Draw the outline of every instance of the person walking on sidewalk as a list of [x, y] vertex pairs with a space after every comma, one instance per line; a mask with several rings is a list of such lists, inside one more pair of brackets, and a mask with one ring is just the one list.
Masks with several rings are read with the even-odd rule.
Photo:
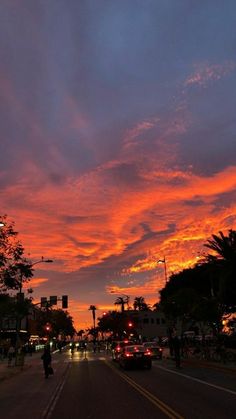
[[41, 358], [43, 361], [43, 365], [45, 376], [45, 378], [48, 378], [49, 374], [49, 369], [51, 366], [51, 361], [52, 359], [50, 351], [50, 348], [47, 344], [44, 349], [44, 352]]

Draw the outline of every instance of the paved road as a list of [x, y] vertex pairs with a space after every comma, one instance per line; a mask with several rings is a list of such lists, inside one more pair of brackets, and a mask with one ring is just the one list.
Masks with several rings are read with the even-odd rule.
[[172, 360], [154, 361], [152, 371], [133, 370], [124, 372], [104, 353], [96, 354], [88, 353], [86, 360], [81, 353], [75, 353], [73, 357], [68, 352], [61, 354], [54, 354], [53, 359], [55, 375], [48, 380], [44, 379], [40, 358], [32, 359], [32, 366], [21, 374], [0, 383], [0, 398], [1, 414], [8, 419], [15, 419], [21, 417], [25, 419], [68, 419], [72, 418], [89, 419], [144, 419], [169, 418], [210, 419], [230, 419], [236, 417], [236, 395], [235, 372], [208, 368], [193, 363], [185, 364], [181, 370], [176, 370]]

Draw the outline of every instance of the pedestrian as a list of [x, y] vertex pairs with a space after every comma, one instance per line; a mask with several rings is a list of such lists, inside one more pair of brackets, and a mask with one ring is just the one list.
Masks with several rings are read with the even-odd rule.
[[60, 354], [62, 351], [62, 343], [60, 340], [57, 344], [57, 346]]
[[172, 343], [172, 345], [174, 357], [176, 365], [176, 368], [180, 368], [181, 356], [181, 341], [179, 337], [177, 335], [176, 331], [173, 331], [172, 338], [171, 337]]
[[13, 345], [11, 345], [8, 350], [8, 354], [7, 352], [8, 358], [8, 366], [10, 367], [12, 363], [12, 361], [15, 355], [15, 347], [14, 349]]
[[84, 356], [85, 360], [86, 359], [87, 351], [87, 344], [84, 340], [84, 342], [82, 342], [82, 349]]
[[75, 347], [75, 343], [73, 342], [70, 343], [71, 358], [73, 358], [74, 354]]
[[41, 358], [43, 361], [43, 365], [45, 376], [45, 378], [48, 378], [49, 374], [49, 369], [51, 366], [51, 359], [52, 361], [50, 350], [50, 348], [47, 344], [44, 348], [44, 352]]

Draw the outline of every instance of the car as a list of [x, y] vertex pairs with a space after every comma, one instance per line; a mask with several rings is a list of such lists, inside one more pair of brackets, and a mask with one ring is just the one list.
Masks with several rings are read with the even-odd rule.
[[133, 343], [133, 341], [127, 340], [124, 340], [120, 341], [116, 341], [112, 342], [111, 349], [112, 357], [113, 361], [118, 361], [120, 355], [123, 348], [128, 345], [132, 345]]
[[151, 352], [151, 357], [154, 359], [162, 359], [163, 349], [155, 342], [145, 342], [144, 341], [143, 346]]
[[78, 341], [76, 345], [77, 351], [84, 351], [87, 347], [87, 342], [85, 341]]
[[128, 346], [124, 346], [122, 350], [119, 357], [118, 361], [121, 368], [126, 369], [137, 367], [142, 368], [151, 369], [152, 367], [152, 363], [151, 352], [142, 345], [132, 345]]

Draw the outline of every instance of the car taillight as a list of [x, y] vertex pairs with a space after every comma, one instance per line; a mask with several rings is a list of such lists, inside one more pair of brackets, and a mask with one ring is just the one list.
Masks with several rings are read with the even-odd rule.
[[161, 348], [158, 350], [161, 352], [164, 350]]
[[118, 353], [121, 349], [120, 347], [117, 347], [117, 348]]
[[131, 353], [125, 353], [125, 356], [128, 357], [132, 357], [135, 356]]
[[151, 352], [149, 350], [145, 352], [144, 355], [149, 356], [151, 355]]

